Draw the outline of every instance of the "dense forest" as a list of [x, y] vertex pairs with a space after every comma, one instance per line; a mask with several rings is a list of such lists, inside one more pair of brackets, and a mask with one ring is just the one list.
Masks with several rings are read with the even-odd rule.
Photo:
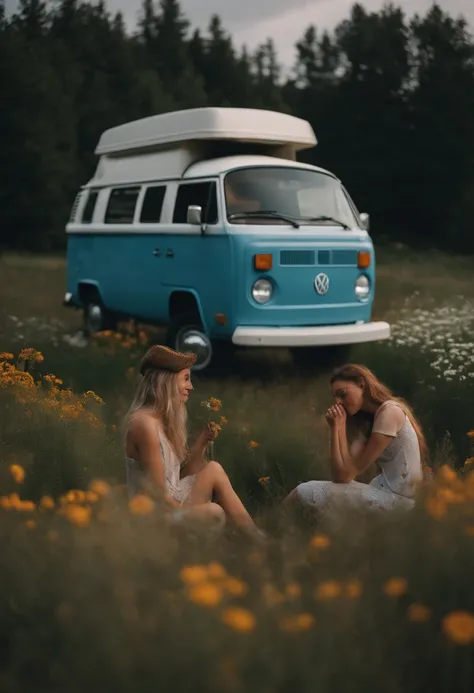
[[450, 16], [434, 5], [425, 16], [406, 17], [398, 6], [388, 5], [378, 13], [368, 13], [361, 4], [354, 5], [348, 18], [329, 34], [310, 24], [296, 47], [296, 61], [290, 72], [282, 70], [275, 45], [270, 38], [253, 52], [237, 49], [219, 16], [213, 16], [205, 33], [191, 28], [177, 0], [143, 0], [137, 32], [128, 34], [121, 14], [111, 15], [103, 2], [20, 0], [16, 15], [6, 17], [4, 0], [0, 2], [0, 247], [47, 251], [65, 246], [64, 227], [78, 187], [89, 178], [96, 164], [94, 150], [102, 130], [126, 121], [165, 111], [207, 105], [263, 108], [289, 112], [311, 121], [320, 142], [304, 159], [333, 170], [347, 186], [360, 209], [372, 213], [372, 235], [380, 241], [388, 238], [414, 244], [474, 252], [474, 41], [466, 21]]

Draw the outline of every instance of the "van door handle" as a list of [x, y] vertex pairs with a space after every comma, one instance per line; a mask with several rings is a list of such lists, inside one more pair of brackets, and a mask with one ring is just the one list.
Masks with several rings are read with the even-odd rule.
[[174, 251], [172, 249], [168, 249], [166, 252], [166, 256], [167, 258], [171, 258], [174, 257]]
[[153, 254], [155, 257], [159, 257], [161, 256], [161, 252], [159, 248], [155, 248], [153, 252]]

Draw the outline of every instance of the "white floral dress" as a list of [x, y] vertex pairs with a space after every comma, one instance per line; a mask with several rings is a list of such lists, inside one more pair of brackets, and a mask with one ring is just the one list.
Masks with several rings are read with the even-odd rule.
[[[158, 421], [158, 426], [160, 442], [161, 455], [165, 473], [165, 491], [176, 500], [182, 504], [186, 503], [192, 490], [195, 478], [193, 475], [180, 479], [181, 467], [178, 457], [164, 433], [161, 425]], [[147, 475], [140, 462], [126, 456], [126, 470], [128, 491], [130, 498], [139, 493], [146, 483]]]
[[349, 483], [336, 483], [329, 481], [310, 481], [299, 485], [295, 491], [303, 505], [312, 506], [323, 515], [336, 511], [343, 503], [345, 507], [363, 507], [376, 510], [408, 509], [414, 507], [415, 486], [421, 481], [423, 476], [418, 439], [415, 431], [409, 419], [403, 411], [404, 422], [398, 431], [394, 423], [394, 418], [389, 408], [394, 407], [400, 408], [396, 402], [390, 400], [382, 405], [376, 414], [372, 431], [391, 435], [393, 439], [384, 451], [379, 459], [380, 474], [368, 484], [353, 481]]

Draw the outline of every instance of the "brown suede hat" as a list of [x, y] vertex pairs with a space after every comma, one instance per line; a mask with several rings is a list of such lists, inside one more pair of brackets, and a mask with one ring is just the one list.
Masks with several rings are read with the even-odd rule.
[[170, 371], [176, 373], [193, 366], [197, 359], [197, 355], [191, 352], [181, 353], [162, 345], [153, 345], [147, 352], [143, 358], [140, 367], [140, 372], [142, 375], [147, 371], [151, 369], [156, 369]]

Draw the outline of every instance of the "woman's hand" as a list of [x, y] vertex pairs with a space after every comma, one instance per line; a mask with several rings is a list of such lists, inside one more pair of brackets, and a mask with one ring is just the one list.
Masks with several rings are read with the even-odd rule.
[[334, 415], [332, 411], [333, 407], [332, 407], [327, 410], [325, 417], [325, 420], [328, 425], [331, 429], [334, 427], [335, 423], [335, 419]]
[[344, 429], [346, 425], [347, 415], [345, 409], [340, 405], [334, 405], [329, 408], [325, 416], [325, 420], [331, 428], [335, 427], [338, 429]]
[[202, 445], [206, 447], [212, 442], [215, 441], [218, 435], [219, 431], [217, 424], [211, 421], [202, 429], [199, 435], [199, 440]]

